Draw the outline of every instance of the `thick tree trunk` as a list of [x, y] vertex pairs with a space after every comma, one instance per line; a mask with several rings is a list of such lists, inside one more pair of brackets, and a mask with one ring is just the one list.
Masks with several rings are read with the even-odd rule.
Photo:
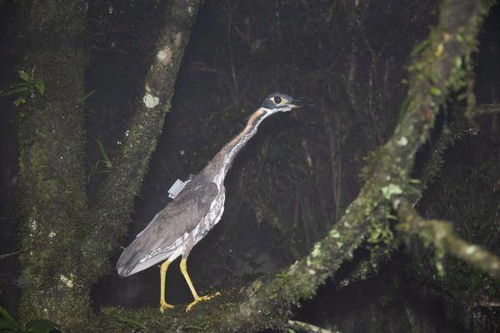
[[86, 321], [90, 313], [88, 286], [79, 279], [78, 254], [79, 225], [86, 210], [84, 155], [84, 110], [80, 105], [84, 92], [84, 71], [87, 60], [85, 48], [87, 2], [78, 0], [62, 1], [33, 1], [26, 13], [25, 22], [29, 22], [27, 38], [28, 60], [23, 67], [27, 73], [33, 73], [32, 80], [41, 80], [46, 89], [42, 96], [38, 91], [32, 93], [20, 115], [19, 141], [20, 145], [20, 182], [22, 190], [20, 201], [24, 221], [21, 232], [22, 248], [33, 248], [21, 256], [22, 272], [21, 278], [23, 290], [20, 311], [24, 320], [45, 318], [60, 323], [66, 327], [79, 327]]

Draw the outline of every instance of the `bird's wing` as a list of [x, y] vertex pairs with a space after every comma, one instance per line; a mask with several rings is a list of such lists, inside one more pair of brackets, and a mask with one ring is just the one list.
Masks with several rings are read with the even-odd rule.
[[[124, 251], [118, 260], [117, 267], [119, 273], [126, 276], [147, 268], [169, 257], [171, 253], [177, 249], [182, 243], [178, 241], [183, 236], [193, 230], [207, 213], [211, 204], [218, 194], [218, 188], [216, 184], [212, 182], [202, 182], [195, 178], [190, 182], [186, 186], [175, 199], [159, 212], [155, 216], [145, 229], [138, 234], [135, 239]], [[146, 257], [150, 257], [141, 263], [140, 261]], [[140, 263], [141, 269], [135, 269]]]

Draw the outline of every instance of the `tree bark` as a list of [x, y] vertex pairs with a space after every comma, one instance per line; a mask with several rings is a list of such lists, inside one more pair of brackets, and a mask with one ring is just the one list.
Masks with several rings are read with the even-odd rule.
[[84, 154], [85, 150], [84, 111], [80, 104], [84, 94], [84, 71], [87, 60], [86, 45], [86, 24], [87, 2], [79, 0], [62, 1], [34, 1], [28, 4], [25, 22], [29, 22], [27, 37], [28, 61], [22, 66], [27, 73], [32, 73], [32, 79], [42, 81], [45, 88], [45, 93], [32, 92], [20, 113], [19, 142], [20, 153], [19, 168], [23, 222], [21, 232], [22, 248], [34, 248], [20, 256], [22, 268], [21, 276], [22, 290], [20, 313], [24, 320], [45, 318], [62, 324], [66, 327], [79, 327], [85, 323], [90, 313], [89, 287], [79, 279], [78, 255], [79, 226], [86, 208]]

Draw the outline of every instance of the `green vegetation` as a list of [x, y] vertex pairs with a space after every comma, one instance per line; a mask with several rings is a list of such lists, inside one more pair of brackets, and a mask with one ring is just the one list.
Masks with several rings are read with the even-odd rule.
[[52, 321], [46, 320], [33, 320], [22, 324], [17, 321], [9, 314], [7, 310], [0, 306], [0, 332], [17, 333], [53, 333], [58, 332], [58, 325]]
[[[43, 81], [35, 76], [35, 72], [36, 66], [34, 66], [29, 73], [22, 69], [18, 71], [18, 75], [20, 82], [10, 85], [6, 90], [0, 91], [0, 96], [13, 96], [16, 98], [13, 102], [14, 106], [18, 107], [25, 104], [29, 101], [34, 101], [38, 97], [43, 96], [45, 92], [45, 85]], [[21, 112], [19, 116], [23, 117], [27, 114]]]

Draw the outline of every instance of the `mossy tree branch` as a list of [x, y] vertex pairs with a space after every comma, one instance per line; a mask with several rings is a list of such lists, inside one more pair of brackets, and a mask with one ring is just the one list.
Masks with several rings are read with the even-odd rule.
[[442, 3], [439, 24], [431, 32], [428, 45], [413, 61], [409, 84], [409, 105], [403, 120], [397, 127], [392, 137], [379, 150], [374, 156], [366, 181], [359, 195], [348, 208], [345, 214], [325, 239], [317, 243], [310, 255], [289, 267], [283, 274], [289, 278], [283, 284], [283, 279], [277, 278], [254, 291], [256, 284], [248, 292], [246, 301], [239, 305], [239, 311], [234, 313], [233, 319], [244, 327], [255, 322], [266, 322], [265, 318], [276, 318], [275, 324], [281, 324], [279, 316], [288, 312], [286, 305], [296, 304], [299, 300], [312, 297], [317, 287], [336, 271], [343, 261], [350, 258], [369, 230], [368, 225], [374, 211], [378, 207], [397, 200], [399, 196], [414, 192], [409, 174], [413, 168], [416, 151], [427, 140], [440, 106], [445, 104], [448, 94], [466, 86], [462, 69], [463, 63], [457, 59], [467, 58], [476, 47], [476, 37], [488, 5], [471, 0], [458, 2], [449, 0]]
[[451, 223], [447, 221], [437, 220], [427, 220], [420, 216], [418, 212], [406, 200], [402, 200], [397, 209], [398, 215], [402, 223], [399, 227], [401, 231], [412, 234], [416, 234], [426, 242], [431, 243], [442, 253], [450, 253], [486, 272], [492, 277], [496, 279], [500, 279], [500, 258], [479, 246], [468, 243], [459, 237], [454, 231]]
[[113, 161], [113, 168], [100, 189], [95, 207], [91, 207], [89, 222], [86, 226], [88, 236], [85, 240], [83, 247], [83, 260], [82, 265], [86, 268], [85, 277], [90, 283], [94, 282], [104, 274], [109, 266], [109, 259], [111, 252], [117, 248], [119, 240], [126, 234], [127, 223], [130, 219], [136, 195], [139, 193], [143, 180], [147, 172], [150, 159], [162, 130], [165, 116], [170, 109], [178, 71], [180, 67], [184, 52], [189, 40], [189, 34], [200, 4], [199, 0], [175, 0], [170, 2], [166, 9], [165, 22], [157, 44], [155, 56], [144, 83], [143, 97], [121, 141], [122, 145], [117, 156]]
[[[419, 177], [420, 183], [420, 193], [438, 176], [444, 163], [443, 156], [446, 151], [452, 147], [459, 141], [468, 136], [473, 134], [475, 130], [470, 120], [464, 117], [457, 122], [453, 122], [448, 129], [443, 131], [433, 145], [430, 157], [426, 159]], [[383, 253], [375, 253], [368, 259], [360, 261], [352, 270], [348, 276], [339, 281], [337, 288], [340, 289], [349, 285], [353, 282], [365, 279], [375, 274], [378, 269], [380, 263], [388, 261], [392, 252], [396, 249], [397, 244], [393, 244], [388, 250]], [[482, 104], [476, 106], [471, 113], [474, 121], [484, 116], [500, 113], [500, 104]]]
[[286, 328], [291, 306], [302, 300], [313, 297], [318, 286], [334, 273], [344, 261], [350, 259], [354, 250], [359, 246], [370, 229], [370, 223], [385, 216], [380, 216], [403, 197], [414, 197], [421, 190], [413, 186], [409, 175], [413, 168], [415, 155], [420, 146], [425, 143], [433, 126], [440, 107], [445, 104], [449, 94], [467, 86], [463, 62], [476, 48], [477, 34], [484, 16], [492, 2], [443, 0], [438, 25], [432, 29], [426, 45], [416, 54], [410, 69], [408, 107], [402, 120], [397, 126], [391, 138], [374, 153], [366, 170], [365, 183], [358, 196], [350, 205], [342, 218], [338, 221], [325, 238], [316, 244], [309, 255], [274, 276], [259, 279], [249, 286], [232, 292], [220, 298], [199, 306], [192, 315], [183, 315], [174, 311], [162, 316], [157, 309], [129, 312], [117, 309], [105, 309], [100, 327], [126, 328], [129, 324], [117, 322], [116, 318], [131, 318], [153, 329], [168, 331], [195, 325], [207, 330], [216, 329], [220, 331], [256, 330], [266, 328]]

